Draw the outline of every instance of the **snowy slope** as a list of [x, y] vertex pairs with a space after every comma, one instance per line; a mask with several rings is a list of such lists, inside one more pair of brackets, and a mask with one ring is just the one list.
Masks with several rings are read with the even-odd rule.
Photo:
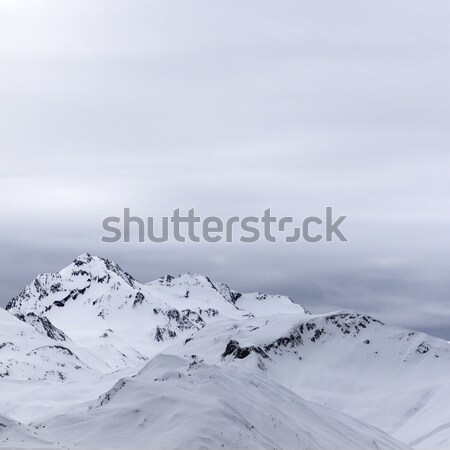
[[10, 450], [21, 449], [32, 449], [37, 450], [62, 448], [61, 446], [39, 438], [37, 431], [32, 431], [13, 419], [0, 415], [0, 448], [6, 448]]
[[260, 375], [245, 371], [240, 373], [224, 368], [174, 356], [158, 355], [135, 377], [121, 379], [115, 386], [93, 403], [65, 416], [60, 416], [46, 422], [48, 430], [83, 448], [107, 448], [131, 448], [135, 449], [158, 448], [253, 448], [346, 449], [364, 448], [371, 449], [397, 449], [406, 447], [378, 430], [328, 408], [305, 401], [290, 391]]

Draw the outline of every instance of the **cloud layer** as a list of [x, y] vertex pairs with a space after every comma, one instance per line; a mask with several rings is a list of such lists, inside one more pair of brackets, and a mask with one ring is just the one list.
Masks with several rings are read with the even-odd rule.
[[[343, 308], [359, 309], [400, 325], [422, 329], [450, 339], [449, 315], [450, 191], [449, 177], [450, 61], [450, 9], [446, 1], [434, 1], [433, 6], [417, 1], [377, 1], [259, 2], [106, 1], [30, 2], [5, 0], [0, 1], [0, 149], [3, 158], [0, 168], [1, 244], [0, 305], [5, 303], [39, 272], [56, 271], [84, 251], [115, 259], [144, 282], [165, 273], [201, 272], [241, 290], [263, 290], [290, 295], [314, 311]], [[326, 205], [349, 217], [344, 227], [350, 242], [326, 244], [101, 244], [102, 218], [119, 214], [127, 206], [138, 215], [158, 217], [194, 207], [202, 216], [261, 215], [268, 206], [278, 215], [306, 216], [323, 214]]]

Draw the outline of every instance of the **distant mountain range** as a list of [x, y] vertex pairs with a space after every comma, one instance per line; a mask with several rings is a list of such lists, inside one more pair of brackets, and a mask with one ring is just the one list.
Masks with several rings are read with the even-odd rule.
[[383, 323], [367, 315], [346, 310], [314, 315], [288, 297], [258, 293], [241, 293], [201, 275], [164, 276], [148, 284], [140, 283], [110, 260], [84, 254], [58, 273], [39, 275], [0, 312], [0, 448], [72, 448], [76, 449], [223, 448], [348, 449], [450, 448], [450, 344], [440, 339]]

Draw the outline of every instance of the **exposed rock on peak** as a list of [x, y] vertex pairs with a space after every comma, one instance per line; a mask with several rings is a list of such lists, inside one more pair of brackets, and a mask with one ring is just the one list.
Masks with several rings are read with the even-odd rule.
[[38, 316], [31, 312], [25, 315], [20, 314], [16, 316], [18, 319], [32, 326], [35, 330], [44, 335], [54, 340], [59, 341], [64, 341], [68, 339], [64, 332], [59, 329], [53, 325], [47, 317], [43, 316]]
[[114, 261], [104, 258], [93, 256], [88, 253], [84, 253], [75, 259], [72, 264], [65, 269], [66, 271], [71, 270], [73, 276], [81, 275], [88, 276], [93, 281], [103, 282], [106, 280], [105, 276], [110, 277], [112, 272], [122, 279], [128, 284], [133, 287], [137, 282], [131, 275], [126, 272]]

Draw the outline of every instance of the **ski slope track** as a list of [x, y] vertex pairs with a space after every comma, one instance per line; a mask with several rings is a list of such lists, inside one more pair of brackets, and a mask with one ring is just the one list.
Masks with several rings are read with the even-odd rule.
[[345, 310], [315, 315], [286, 296], [238, 292], [205, 276], [186, 273], [175, 277], [167, 275], [147, 284], [138, 281], [112, 261], [84, 253], [59, 272], [39, 275], [0, 312], [0, 448], [59, 449], [253, 448], [300, 449], [450, 449], [450, 344], [437, 338], [384, 323], [366, 314]]

